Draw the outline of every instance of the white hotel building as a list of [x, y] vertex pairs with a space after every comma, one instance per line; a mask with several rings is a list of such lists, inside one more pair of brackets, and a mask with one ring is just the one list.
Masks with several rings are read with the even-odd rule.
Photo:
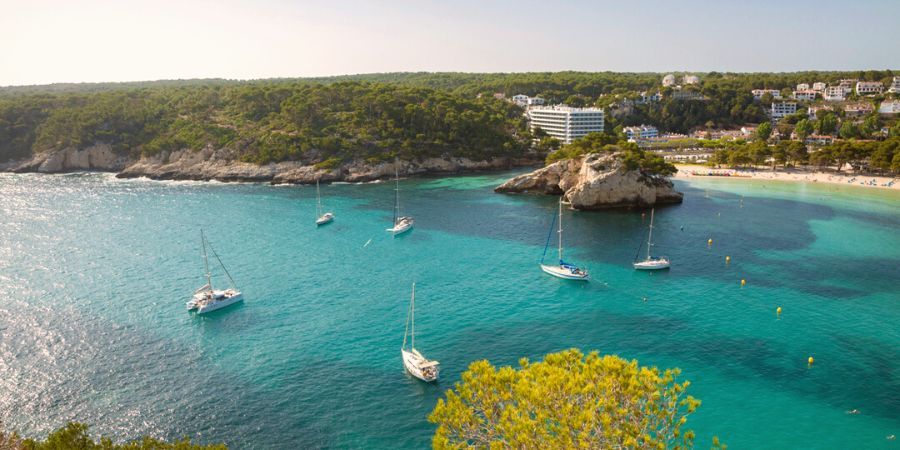
[[777, 120], [797, 112], [797, 103], [791, 102], [782, 102], [778, 103], [772, 102], [770, 114], [773, 120]]
[[881, 82], [875, 82], [861, 81], [856, 83], [856, 92], [858, 95], [875, 94], [880, 94], [883, 92], [884, 88]]
[[898, 77], [893, 77], [892, 82], [888, 91], [890, 93], [900, 93], [900, 76], [896, 76]]
[[530, 124], [530, 128], [533, 133], [538, 127], [551, 136], [556, 138], [565, 144], [569, 144], [574, 140], [593, 132], [602, 132], [604, 128], [604, 111], [600, 108], [576, 108], [564, 106], [545, 106], [530, 108], [527, 113]]

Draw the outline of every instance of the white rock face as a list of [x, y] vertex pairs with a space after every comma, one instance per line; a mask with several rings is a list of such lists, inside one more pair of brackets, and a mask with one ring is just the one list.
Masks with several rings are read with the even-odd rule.
[[22, 172], [33, 171], [44, 173], [54, 173], [84, 170], [117, 171], [125, 167], [128, 161], [127, 157], [117, 156], [108, 144], [97, 144], [83, 149], [67, 148], [61, 150], [44, 152], [36, 154], [30, 159], [7, 165], [7, 170]]
[[682, 203], [683, 194], [675, 191], [672, 183], [663, 177], [645, 174], [638, 170], [627, 170], [616, 155], [600, 154], [592, 154], [578, 158], [556, 162], [536, 171], [518, 176], [498, 187], [494, 191], [514, 193], [525, 192], [561, 195], [576, 209], [600, 209], [620, 207], [646, 207], [661, 204]]
[[361, 182], [394, 177], [395, 169], [403, 176], [432, 173], [455, 173], [479, 170], [494, 170], [533, 164], [534, 160], [526, 159], [498, 158], [482, 161], [451, 157], [431, 158], [409, 161], [373, 163], [358, 160], [347, 162], [334, 169], [319, 169], [313, 164], [291, 161], [259, 165], [240, 161], [238, 152], [228, 149], [216, 149], [210, 146], [198, 151], [184, 149], [141, 158], [137, 160], [115, 154], [109, 145], [99, 144], [81, 150], [72, 148], [40, 153], [27, 160], [3, 164], [0, 171], [55, 173], [84, 170], [99, 170], [119, 172], [117, 177], [128, 178], [145, 177], [156, 179], [239, 181], [270, 181], [274, 183], [314, 184], [316, 180]]

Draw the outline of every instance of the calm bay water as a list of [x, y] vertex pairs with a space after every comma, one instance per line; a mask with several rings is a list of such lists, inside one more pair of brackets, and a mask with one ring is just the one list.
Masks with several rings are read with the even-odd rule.
[[[39, 436], [71, 419], [92, 424], [95, 431], [123, 439], [148, 434], [169, 438], [188, 436], [207, 442], [223, 441], [236, 448], [360, 447], [371, 448], [427, 448], [433, 429], [425, 417], [471, 361], [484, 358], [501, 365], [571, 347], [614, 353], [651, 365], [680, 367], [703, 405], [689, 421], [702, 448], [717, 434], [732, 448], [897, 448], [886, 436], [900, 431], [900, 194], [852, 187], [729, 180], [676, 182], [686, 196], [684, 204], [656, 210], [657, 253], [671, 257], [674, 267], [666, 273], [638, 273], [629, 266], [648, 224], [639, 211], [565, 213], [567, 258], [588, 266], [595, 280], [585, 285], [544, 276], [537, 265], [556, 205], [554, 197], [496, 195], [490, 190], [511, 174], [402, 180], [403, 210], [416, 217], [416, 230], [395, 240], [384, 231], [391, 219], [392, 185], [323, 185], [324, 203], [337, 214], [335, 224], [315, 229], [315, 188], [240, 184], [122, 181], [105, 174], [0, 175], [0, 182], [0, 415], [9, 427]], [[246, 297], [244, 304], [201, 317], [186, 313], [183, 303], [202, 280], [199, 230], [202, 226]], [[411, 282], [417, 282], [417, 347], [442, 363], [442, 382], [428, 386], [404, 374], [399, 354]]]

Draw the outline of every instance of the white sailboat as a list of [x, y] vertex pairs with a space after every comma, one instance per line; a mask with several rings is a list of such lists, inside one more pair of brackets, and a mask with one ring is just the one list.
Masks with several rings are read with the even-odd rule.
[[316, 223], [317, 227], [326, 224], [331, 223], [334, 219], [334, 214], [331, 212], [323, 212], [324, 210], [321, 200], [319, 182], [318, 178], [316, 183], [317, 191], [317, 216]]
[[[196, 310], [198, 314], [201, 314], [217, 310], [242, 301], [243, 299], [242, 293], [234, 288], [234, 282], [221, 260], [212, 247], [208, 243], [201, 229], [201, 234], [203, 257], [205, 270], [206, 284], [195, 291], [191, 299], [186, 304], [188, 311]], [[207, 246], [214, 255], [231, 282], [232, 287], [224, 290], [217, 290], [212, 287], [211, 274], [209, 267], [208, 261]]]
[[649, 231], [647, 245], [647, 256], [645, 260], [641, 261], [637, 261], [633, 263], [633, 267], [638, 270], [658, 270], [670, 268], [670, 261], [665, 257], [651, 257], [652, 239], [652, 234], [654, 215], [654, 210], [651, 208], [651, 219], [649, 227]]
[[544, 259], [546, 255], [552, 233], [553, 225], [551, 222], [551, 231], [548, 236], [540, 266], [543, 271], [553, 276], [564, 279], [585, 281], [589, 280], [589, 274], [585, 269], [564, 261], [563, 257], [562, 234], [563, 230], [562, 225], [562, 209], [563, 201], [561, 196], [559, 203], [559, 210], [558, 215], [559, 227], [557, 231], [558, 235], [558, 264], [544, 264]]
[[[405, 369], [413, 376], [423, 381], [429, 382], [436, 381], [439, 375], [439, 361], [429, 360], [418, 351], [415, 347], [415, 329], [414, 325], [415, 305], [415, 283], [413, 283], [411, 300], [408, 310], [408, 314], [403, 343], [401, 349], [401, 354]], [[410, 346], [408, 350], [406, 345], [408, 335], [410, 339]]]
[[396, 236], [409, 231], [413, 228], [414, 220], [411, 216], [401, 216], [400, 213], [399, 190], [399, 172], [395, 167], [395, 180], [396, 184], [395, 191], [395, 202], [393, 218], [393, 225], [391, 228], [387, 228], [386, 231], [391, 232], [393, 236]]

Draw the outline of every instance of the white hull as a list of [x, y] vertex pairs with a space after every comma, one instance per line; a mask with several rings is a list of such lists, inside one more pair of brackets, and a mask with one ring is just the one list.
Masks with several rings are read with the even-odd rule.
[[202, 314], [221, 309], [239, 302], [243, 301], [243, 297], [241, 292], [235, 291], [230, 289], [225, 291], [214, 291], [211, 296], [205, 296], [201, 299], [197, 300], [196, 298], [191, 300], [195, 302], [197, 313]]
[[439, 376], [439, 363], [436, 361], [430, 361], [414, 349], [410, 351], [401, 348], [401, 354], [405, 368], [410, 374], [419, 379], [426, 382], [432, 382], [437, 380]]
[[330, 213], [326, 213], [320, 217], [316, 220], [316, 225], [319, 226], [324, 225], [330, 223], [334, 220], [334, 216], [333, 213], [328, 212]]
[[651, 259], [639, 262], [633, 264], [633, 267], [637, 270], [657, 270], [668, 269], [670, 266], [670, 262], [664, 258], [658, 259]]
[[401, 217], [397, 222], [394, 227], [386, 229], [386, 231], [391, 232], [395, 236], [402, 234], [411, 230], [414, 224], [414, 220], [410, 217]]
[[590, 277], [586, 271], [575, 272], [570, 268], [558, 265], [549, 265], [541, 264], [541, 269], [546, 273], [559, 278], [571, 280], [588, 281]]

